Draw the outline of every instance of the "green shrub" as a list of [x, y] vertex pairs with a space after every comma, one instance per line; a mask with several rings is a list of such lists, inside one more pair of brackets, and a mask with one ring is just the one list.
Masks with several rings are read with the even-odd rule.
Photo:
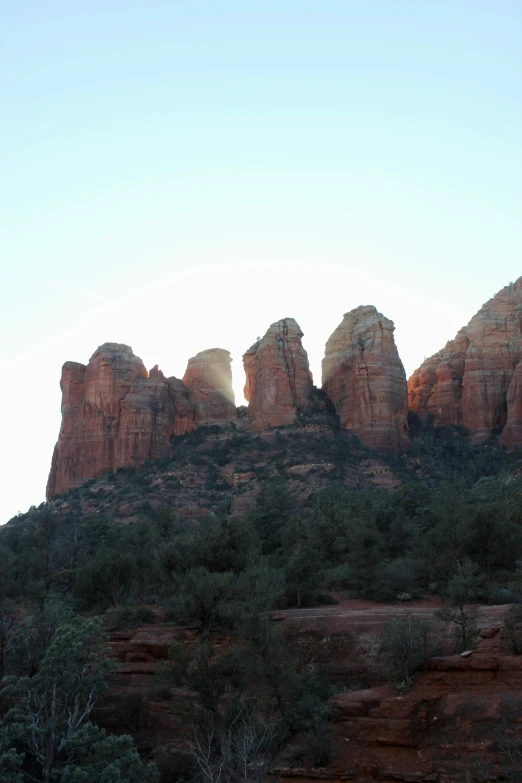
[[109, 631], [133, 628], [143, 624], [149, 624], [154, 622], [155, 618], [154, 612], [150, 608], [145, 606], [135, 607], [126, 605], [118, 607], [114, 607], [108, 610], [104, 616], [104, 627]]
[[341, 589], [347, 589], [351, 586], [352, 574], [352, 570], [350, 566], [346, 564], [344, 564], [326, 570], [323, 575], [322, 582], [325, 588], [330, 590]]
[[317, 603], [324, 605], [335, 605], [339, 603], [338, 599], [330, 593], [326, 592], [318, 591], [315, 597]]
[[400, 557], [387, 564], [383, 570], [383, 579], [389, 587], [392, 594], [405, 593], [409, 593], [413, 596], [417, 595], [419, 589], [417, 575], [419, 568], [422, 569], [422, 565], [416, 560], [406, 557]]
[[513, 604], [517, 603], [517, 597], [512, 590], [506, 587], [497, 586], [489, 588], [487, 595], [487, 601], [489, 604], [498, 605]]
[[404, 615], [394, 615], [388, 623], [384, 626], [379, 649], [378, 656], [384, 671], [398, 689], [405, 689], [410, 686], [413, 673], [431, 657], [437, 650], [436, 640], [431, 627], [426, 623], [414, 617], [410, 612]]
[[447, 584], [447, 596], [442, 608], [436, 612], [436, 616], [445, 622], [452, 624], [457, 652], [462, 652], [468, 649], [474, 642], [477, 630], [477, 617], [478, 611], [477, 606], [471, 603], [483, 595], [484, 576], [479, 572], [478, 565], [466, 557], [461, 565], [459, 563], [457, 572]]
[[512, 604], [508, 609], [504, 618], [502, 633], [503, 639], [510, 650], [517, 655], [522, 653], [522, 604]]
[[150, 701], [170, 701], [173, 697], [173, 693], [171, 688], [168, 684], [164, 683], [159, 684], [149, 690], [147, 696]]
[[365, 599], [383, 603], [394, 602], [396, 598], [396, 594], [385, 581], [376, 581], [375, 583], [367, 587], [362, 593], [361, 597]]

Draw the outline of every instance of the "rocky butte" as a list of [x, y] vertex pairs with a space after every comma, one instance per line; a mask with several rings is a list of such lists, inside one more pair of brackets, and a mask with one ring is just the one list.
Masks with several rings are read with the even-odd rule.
[[270, 326], [263, 338], [254, 343], [244, 355], [243, 360], [246, 377], [244, 392], [245, 398], [248, 402], [248, 415], [253, 419], [255, 428], [262, 429], [266, 427], [288, 425], [294, 423], [297, 413], [309, 411], [313, 384], [307, 354], [301, 343], [303, 334], [297, 322], [291, 318], [284, 318]]
[[[522, 277], [488, 301], [454, 339], [413, 373], [408, 384], [394, 340], [394, 324], [371, 306], [361, 306], [347, 313], [327, 342], [322, 367], [322, 385], [339, 417], [341, 427], [355, 434], [364, 445], [388, 453], [400, 453], [408, 447], [408, 408], [424, 424], [464, 426], [478, 442], [496, 434], [506, 448], [522, 447]], [[201, 352], [189, 360], [183, 380], [166, 376], [156, 366], [149, 372], [126, 344], [106, 343], [96, 350], [87, 365], [67, 361], [62, 367], [62, 424], [53, 457], [47, 490], [48, 498], [120, 467], [140, 465], [171, 453], [173, 437], [182, 435], [197, 426], [231, 421], [237, 416], [232, 385], [230, 352], [217, 348]], [[302, 344], [303, 332], [293, 318], [284, 318], [271, 325], [262, 339], [257, 340], [242, 357], [246, 375], [245, 396], [248, 401], [248, 416], [240, 419], [242, 427], [257, 429], [293, 425], [299, 414], [307, 414], [312, 408], [313, 386], [307, 353]]]
[[[62, 368], [62, 424], [54, 452], [47, 490], [48, 499], [91, 479], [127, 466], [137, 467], [171, 453], [173, 437], [181, 435], [200, 425], [222, 423], [237, 417], [232, 384], [230, 352], [217, 348], [200, 352], [189, 360], [183, 380], [172, 377], [166, 378], [157, 365], [148, 371], [129, 346], [106, 342], [93, 355], [87, 365], [67, 361]], [[339, 413], [342, 427], [352, 430], [366, 445], [399, 452], [407, 442], [404, 373], [393, 340], [393, 324], [370, 306], [348, 313], [328, 342], [323, 368], [326, 389]], [[245, 396], [248, 401], [248, 416], [241, 425], [259, 430], [293, 424], [298, 414], [310, 412], [313, 386], [307, 353], [302, 344], [303, 333], [294, 319], [284, 318], [270, 326], [263, 338], [252, 345], [243, 358], [246, 377]]]
[[494, 434], [500, 434], [500, 442], [510, 448], [522, 446], [522, 277], [500, 291], [480, 309], [467, 325], [439, 352], [425, 361], [410, 377], [408, 384], [410, 410], [418, 416], [423, 423], [430, 421], [436, 426], [451, 424], [463, 426], [474, 435], [476, 441], [484, 440]]
[[170, 452], [172, 437], [184, 434], [199, 424], [236, 416], [231, 385], [230, 354], [219, 349], [204, 352], [190, 360], [185, 377], [189, 385], [174, 377], [168, 378], [156, 366], [148, 373], [141, 359], [135, 356], [129, 346], [115, 343], [106, 343], [96, 350], [87, 365], [67, 361], [62, 368], [61, 386], [62, 394], [62, 424], [53, 457], [47, 488], [47, 498], [64, 492], [104, 473], [158, 459]]
[[407, 388], [405, 372], [394, 341], [394, 324], [371, 306], [361, 306], [345, 314], [343, 320], [327, 341], [322, 366], [323, 387], [339, 415], [341, 426], [353, 432], [365, 445], [382, 451], [399, 453], [407, 447], [409, 442], [408, 433]]

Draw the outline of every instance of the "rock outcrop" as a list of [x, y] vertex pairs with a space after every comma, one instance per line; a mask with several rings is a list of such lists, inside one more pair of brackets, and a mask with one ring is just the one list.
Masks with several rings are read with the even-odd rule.
[[206, 423], [235, 417], [235, 412], [231, 391], [230, 359], [228, 352], [217, 350], [205, 352], [190, 360], [186, 376], [189, 387], [176, 377], [166, 378], [157, 365], [148, 373], [141, 359], [135, 356], [129, 346], [107, 342], [93, 354], [87, 366], [67, 361], [62, 368], [62, 423], [52, 462], [47, 488], [47, 498], [52, 497], [93, 478], [126, 466], [137, 466], [169, 454], [171, 450], [171, 438], [188, 432], [200, 423]]
[[[398, 694], [391, 685], [381, 685], [380, 675], [366, 654], [358, 652], [352, 614], [360, 617], [357, 631], [378, 640], [381, 630], [394, 610], [364, 606], [342, 615], [326, 612], [322, 618], [307, 616], [306, 609], [298, 618], [293, 611], [275, 613], [272, 618], [280, 628], [290, 659], [299, 671], [317, 671], [345, 688], [330, 700], [331, 718], [329, 724], [330, 755], [327, 766], [318, 768], [306, 751], [288, 767], [290, 746], [278, 756], [269, 778], [300, 783], [383, 780], [401, 783], [458, 783], [474, 768], [500, 780], [508, 779], [507, 749], [515, 753], [522, 739], [522, 659], [504, 650], [498, 625], [481, 630], [479, 645], [465, 656], [432, 657], [414, 676], [411, 688]], [[195, 630], [167, 623], [157, 607], [153, 607], [156, 623], [111, 633], [110, 646], [118, 666], [108, 679], [108, 691], [96, 705], [95, 720], [112, 732], [133, 731], [137, 745], [147, 750], [158, 764], [174, 757], [183, 758], [187, 751], [188, 735], [186, 721], [157, 693], [157, 674], [167, 664], [169, 646], [177, 642], [187, 654], [200, 637]], [[215, 630], [212, 636], [216, 657], [226, 653], [238, 641], [230, 632]], [[145, 720], [128, 721], [129, 707], [140, 717], [140, 707]], [[353, 690], [353, 684], [361, 680], [369, 685], [362, 690]], [[184, 688], [178, 694], [188, 701], [194, 695]], [[499, 614], [505, 607], [487, 607]]]
[[463, 426], [471, 432], [478, 442], [501, 432], [501, 442], [510, 447], [522, 445], [522, 309], [522, 277], [503, 289], [484, 305], [465, 327], [460, 330], [455, 339], [447, 343], [444, 349], [428, 359], [413, 374], [408, 381], [409, 407], [424, 423], [430, 421], [436, 426], [451, 424]]
[[[459, 780], [469, 776], [470, 768], [487, 771], [490, 780], [495, 774], [503, 780], [509, 767], [508, 751], [519, 747], [521, 739], [520, 727], [522, 664], [520, 657], [507, 654], [503, 648], [498, 626], [481, 631], [482, 639], [476, 648], [463, 656], [456, 655], [429, 659], [425, 670], [416, 673], [411, 690], [397, 696], [388, 686], [346, 693], [332, 698], [334, 749], [331, 772], [327, 780], [339, 780], [339, 771], [354, 780], [389, 779], [410, 783]], [[494, 731], [497, 726], [503, 727], [501, 733]]]
[[297, 413], [309, 410], [313, 384], [307, 354], [302, 345], [301, 339], [303, 335], [299, 326], [294, 319], [286, 318], [271, 325], [264, 337], [256, 342], [243, 356], [243, 361], [246, 375], [245, 398], [248, 402], [248, 414], [254, 421], [256, 428], [261, 429], [267, 427], [288, 425], [294, 423]]
[[122, 402], [136, 382], [147, 377], [147, 372], [141, 360], [133, 354], [129, 346], [107, 342], [94, 353], [87, 366], [73, 362], [66, 362], [62, 369], [61, 385], [62, 395], [62, 423], [58, 441], [55, 447], [47, 489], [48, 498], [73, 486], [77, 486], [90, 478], [114, 469], [114, 443], [119, 424]]
[[327, 341], [322, 366], [323, 387], [338, 413], [342, 427], [353, 432], [365, 445], [382, 451], [399, 453], [408, 446], [407, 405], [407, 388], [405, 372], [393, 338], [394, 324], [377, 311], [374, 306], [361, 306], [344, 315], [343, 320]]
[[500, 439], [503, 445], [510, 449], [522, 446], [522, 359], [517, 365], [514, 371], [509, 384], [506, 397], [507, 413], [507, 420]]
[[196, 422], [200, 424], [210, 424], [230, 420], [236, 417], [235, 397], [232, 385], [231, 356], [228, 351], [217, 348], [203, 351], [190, 359], [183, 380], [196, 409]]

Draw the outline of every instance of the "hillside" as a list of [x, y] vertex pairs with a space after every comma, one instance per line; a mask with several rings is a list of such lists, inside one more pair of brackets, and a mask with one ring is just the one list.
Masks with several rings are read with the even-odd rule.
[[[407, 569], [424, 573], [421, 580], [411, 577], [419, 589], [448, 578], [452, 565], [445, 567], [443, 577], [429, 578], [425, 575], [434, 569], [431, 555], [422, 551], [427, 539], [438, 538], [437, 522], [443, 526], [452, 520], [463, 529], [463, 554], [477, 559], [489, 578], [507, 584], [522, 549], [511, 546], [513, 518], [517, 525], [520, 455], [507, 452], [493, 441], [475, 446], [468, 434], [454, 427], [412, 430], [412, 443], [406, 455], [385, 457], [365, 447], [339, 426], [338, 420], [319, 399], [317, 414], [301, 415], [298, 424], [255, 432], [238, 430], [234, 422], [200, 428], [172, 441], [171, 454], [138, 470], [127, 467], [93, 480], [15, 518], [0, 531], [0, 543], [9, 550], [6, 563], [16, 559], [16, 548], [9, 542], [27, 536], [30, 545], [23, 558], [34, 557], [37, 570], [42, 566], [38, 552], [41, 529], [51, 529], [53, 542], [43, 533], [47, 554], [45, 584], [64, 571], [60, 537], [70, 538], [72, 531], [98, 531], [111, 528], [111, 535], [133, 547], [133, 531], [140, 530], [146, 539], [157, 536], [162, 525], [170, 535], [198, 536], [198, 521], [214, 527], [230, 523], [254, 536], [256, 548], [266, 551], [265, 533], [260, 527], [265, 516], [277, 516], [281, 534], [291, 525], [301, 528], [296, 537], [313, 540], [323, 571], [343, 567], [352, 547], [343, 528], [348, 526], [357, 539], [367, 527], [375, 538], [375, 567], [389, 572], [397, 558], [411, 561]], [[278, 540], [269, 544], [282, 568], [295, 542]], [[86, 550], [79, 546], [68, 579], [74, 584], [74, 570], [88, 558], [97, 541], [90, 541]], [[326, 518], [335, 528], [331, 531], [317, 530], [317, 525], [324, 527]], [[488, 535], [487, 558], [480, 540], [482, 535]], [[147, 562], [151, 576], [158, 553]], [[16, 582], [14, 564], [5, 575]], [[325, 536], [339, 536], [339, 542], [321, 540]], [[337, 585], [350, 588], [349, 576]], [[40, 578], [34, 573], [29, 580], [35, 586]], [[377, 597], [377, 574], [375, 570], [373, 592]], [[332, 544], [339, 547], [339, 552], [327, 550]], [[499, 551], [494, 553], [492, 543], [497, 542]]]
[[[520, 656], [522, 645], [522, 455], [517, 446], [520, 281], [496, 295], [443, 351], [430, 359], [410, 378], [410, 411], [408, 416], [406, 379], [393, 338], [393, 323], [369, 305], [346, 314], [326, 345], [322, 390], [313, 386], [299, 326], [292, 318], [278, 321], [244, 353], [248, 408], [234, 407], [229, 352], [213, 348], [190, 359], [184, 379], [166, 378], [157, 366], [148, 371], [128, 346], [106, 342], [86, 365], [66, 361], [62, 373], [62, 425], [49, 478], [48, 501], [0, 526], [0, 780], [15, 783], [28, 779], [72, 783], [108, 778], [128, 783], [196, 781], [235, 783], [294, 778], [300, 781], [381, 778], [403, 781], [455, 781], [472, 769], [473, 781], [513, 779], [519, 774]], [[503, 722], [504, 734], [498, 738], [489, 722]]]
[[[195, 775], [189, 732], [207, 731], [211, 714], [215, 732], [225, 730], [232, 702], [245, 731], [260, 731], [264, 714], [274, 714], [273, 737], [260, 758], [280, 777], [337, 779], [346, 764], [351, 776], [362, 780], [372, 757], [376, 775], [393, 767], [397, 780], [409, 780], [415, 765], [413, 753], [396, 764], [398, 702], [390, 702], [390, 690], [377, 692], [371, 707], [351, 707], [341, 694], [383, 685], [392, 677], [378, 646], [398, 618], [417, 634], [434, 636], [423, 656], [462, 650], [467, 642], [444, 629], [433, 610], [444, 598], [451, 616], [455, 591], [464, 588], [470, 601], [487, 607], [465, 622], [466, 634], [474, 634], [475, 622], [499, 625], [507, 604], [522, 595], [522, 498], [521, 457], [491, 441], [476, 445], [470, 435], [456, 427], [410, 427], [411, 442], [407, 453], [387, 457], [366, 447], [344, 429], [322, 393], [315, 391], [315, 408], [284, 428], [241, 429], [235, 421], [201, 427], [171, 440], [169, 454], [138, 469], [126, 468], [98, 477], [12, 519], [0, 529], [0, 648], [4, 639], [4, 673], [22, 675], [38, 664], [30, 650], [53, 650], [52, 639], [86, 618], [100, 617], [120, 671], [109, 676], [109, 690], [91, 715], [95, 725], [132, 736], [144, 761], [155, 760], [165, 783]], [[464, 734], [456, 745], [422, 765], [423, 777], [436, 767], [454, 779], [467, 759]], [[443, 704], [447, 691], [435, 670], [427, 680], [438, 720], [453, 721]], [[380, 733], [364, 734], [367, 709], [380, 709], [384, 717], [373, 720], [371, 732], [387, 725], [389, 752], [378, 751]], [[365, 748], [353, 756], [343, 746], [347, 717], [354, 708], [360, 717], [348, 719], [355, 742]], [[483, 673], [474, 691], [493, 701], [497, 690]], [[410, 747], [432, 741], [430, 733], [419, 735], [409, 717]], [[409, 698], [415, 714], [427, 693], [424, 685]], [[519, 702], [507, 700], [503, 716], [512, 721]], [[469, 690], [472, 675], [463, 683], [462, 704], [476, 698]], [[138, 776], [144, 779], [143, 762], [133, 757]], [[9, 732], [9, 714], [0, 702]]]

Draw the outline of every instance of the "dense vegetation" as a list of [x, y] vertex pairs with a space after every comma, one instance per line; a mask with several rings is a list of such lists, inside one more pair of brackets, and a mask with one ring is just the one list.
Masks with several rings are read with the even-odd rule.
[[[316, 764], [328, 758], [328, 685], [318, 677], [297, 670], [269, 616], [274, 608], [336, 601], [335, 592], [378, 601], [407, 601], [423, 594], [439, 594], [446, 600], [442, 615], [453, 622], [459, 634], [457, 649], [468, 646], [474, 619], [470, 602], [515, 603], [522, 591], [522, 479], [517, 473], [517, 460], [492, 443], [474, 448], [465, 434], [453, 428], [415, 433], [408, 456], [387, 461], [398, 487], [391, 491], [362, 480], [348, 485], [345, 477], [373, 455], [343, 436], [317, 440], [313, 453], [297, 429], [280, 434], [269, 450], [257, 436], [234, 436], [203, 450], [201, 432], [185, 437], [172, 460], [110, 477], [112, 503], [91, 502], [94, 483], [17, 517], [0, 530], [0, 778], [9, 781], [37, 779], [76, 783], [96, 778], [104, 781], [157, 779], [155, 769], [143, 765], [128, 737], [109, 737], [91, 721], [91, 711], [108, 672], [100, 616], [106, 630], [135, 625], [151, 619], [150, 605], [159, 605], [172, 622], [194, 625], [202, 632], [188, 659], [175, 647], [162, 675], [164, 687], [187, 686], [197, 699], [191, 707], [195, 772], [210, 782], [217, 764], [230, 780], [241, 779], [237, 758], [259, 771], [290, 736], [302, 735]], [[388, 676], [406, 684], [416, 665], [426, 656], [426, 630], [412, 623], [390, 626], [381, 648]], [[210, 512], [198, 522], [184, 517], [176, 503], [171, 502], [173, 467], [202, 466], [206, 492], [212, 496]], [[240, 516], [233, 516], [221, 468], [234, 460], [237, 470], [252, 470], [259, 488], [254, 506]], [[297, 489], [309, 480], [292, 476], [289, 468], [307, 458], [329, 462], [328, 475], [303, 498]], [[216, 656], [211, 643], [215, 629], [232, 630], [239, 642], [225, 655]], [[131, 501], [139, 512], [131, 525], [114, 522], [109, 510]], [[161, 475], [165, 491], [163, 507], [149, 501]], [[57, 716], [50, 707], [58, 687], [64, 712]], [[46, 713], [35, 721], [35, 705]]]
[[[261, 467], [260, 491], [253, 508], [242, 516], [232, 516], [229, 503], [218, 506], [196, 524], [169, 507], [143, 509], [134, 524], [116, 525], [102, 507], [81, 512], [79, 498], [92, 492], [89, 486], [72, 492], [65, 511], [55, 504], [45, 504], [17, 517], [0, 529], [0, 595], [9, 599], [40, 603], [50, 594], [59, 594], [79, 610], [102, 610], [128, 603], [174, 601], [189, 614], [198, 613], [194, 601], [202, 582], [225, 598], [243, 572], [260, 563], [277, 570], [283, 581], [282, 604], [303, 605], [328, 598], [328, 590], [345, 589], [355, 596], [378, 600], [394, 600], [400, 593], [446, 593], [448, 582], [469, 559], [476, 567], [478, 599], [495, 602], [509, 602], [512, 583], [517, 581], [522, 551], [522, 480], [517, 471], [517, 458], [492, 445], [471, 446], [466, 436], [450, 428], [414, 438], [407, 458], [388, 461], [401, 486], [392, 491], [370, 486], [346, 487], [342, 471], [328, 477], [328, 487], [309, 494], [304, 504], [299, 500], [284, 469], [277, 470], [277, 450], [270, 469]], [[136, 472], [121, 471], [117, 502], [120, 507], [138, 492], [145, 498], [157, 472], [169, 473], [169, 464]], [[234, 457], [234, 441], [216, 445], [204, 469], [212, 474], [224, 449], [228, 461]], [[286, 438], [283, 451], [299, 454], [300, 443]], [[193, 457], [203, 460], [195, 433]], [[345, 462], [353, 463], [353, 453], [345, 445]], [[212, 617], [226, 600], [216, 599]], [[207, 630], [211, 618], [201, 621]]]
[[58, 599], [47, 599], [41, 608], [22, 618], [14, 606], [4, 602], [0, 614], [0, 778], [3, 783], [21, 783], [26, 780], [66, 783], [86, 783], [97, 780], [107, 783], [156, 783], [159, 773], [153, 765], [144, 765], [135, 750], [130, 736], [109, 736], [90, 719], [96, 701], [106, 688], [106, 675], [112, 668], [107, 641], [99, 619], [88, 619], [75, 614]]

